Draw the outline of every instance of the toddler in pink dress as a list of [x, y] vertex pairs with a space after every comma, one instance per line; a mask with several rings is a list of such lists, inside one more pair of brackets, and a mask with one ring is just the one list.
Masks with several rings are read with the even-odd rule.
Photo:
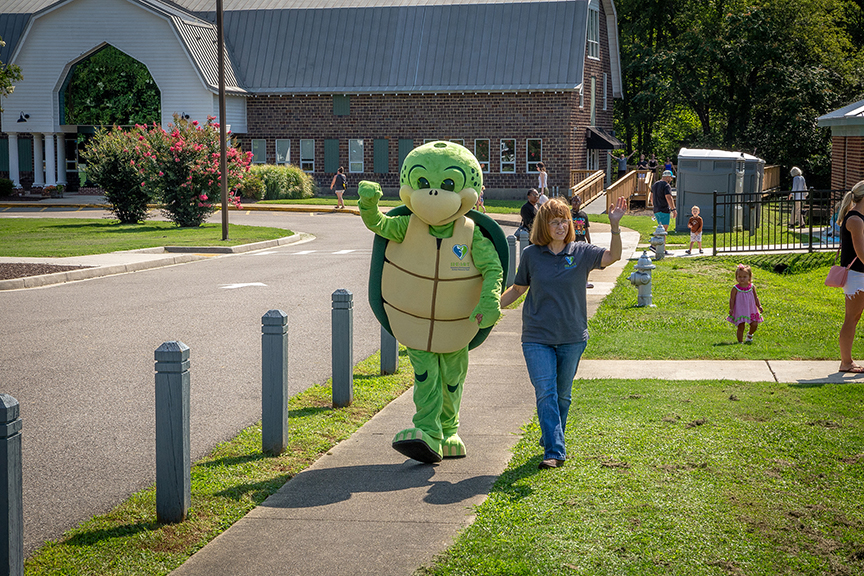
[[746, 343], [752, 343], [753, 337], [759, 323], [764, 322], [761, 314], [763, 310], [754, 286], [752, 282], [752, 271], [749, 265], [738, 264], [735, 275], [737, 283], [732, 289], [730, 296], [728, 321], [737, 325], [737, 339], [739, 343], [744, 342], [744, 329], [749, 323], [749, 331], [746, 337]]

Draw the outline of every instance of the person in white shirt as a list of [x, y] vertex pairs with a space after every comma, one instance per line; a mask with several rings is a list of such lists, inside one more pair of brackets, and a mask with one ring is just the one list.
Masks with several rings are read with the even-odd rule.
[[807, 198], [807, 191], [806, 182], [802, 174], [801, 168], [794, 167], [790, 170], [790, 174], [793, 178], [791, 191], [788, 200], [794, 200], [790, 217], [789, 227], [804, 227], [804, 222], [802, 212], [803, 201]]
[[539, 204], [543, 204], [548, 198], [547, 191], [548, 193], [548, 175], [546, 171], [545, 166], [542, 162], [537, 162], [537, 170], [539, 171], [538, 178], [538, 189], [540, 196]]

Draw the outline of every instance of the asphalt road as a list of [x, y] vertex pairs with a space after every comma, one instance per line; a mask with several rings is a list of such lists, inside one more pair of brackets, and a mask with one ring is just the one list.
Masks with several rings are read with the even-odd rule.
[[[36, 289], [0, 292], [0, 340], [0, 389], [20, 400], [23, 426], [25, 553], [96, 514], [108, 511], [132, 493], [155, 483], [154, 351], [165, 341], [180, 340], [191, 348], [191, 443], [193, 460], [202, 457], [218, 443], [260, 419], [261, 317], [272, 308], [288, 313], [290, 336], [290, 395], [329, 378], [331, 293], [343, 287], [354, 294], [354, 362], [374, 353], [380, 347], [380, 328], [368, 305], [366, 293], [372, 236], [356, 215], [232, 211], [231, 223], [277, 226], [314, 234], [313, 241], [240, 255], [219, 256], [199, 262]], [[63, 212], [50, 209], [39, 217], [101, 217], [101, 211]], [[25, 216], [18, 210], [5, 212], [1, 217]]]

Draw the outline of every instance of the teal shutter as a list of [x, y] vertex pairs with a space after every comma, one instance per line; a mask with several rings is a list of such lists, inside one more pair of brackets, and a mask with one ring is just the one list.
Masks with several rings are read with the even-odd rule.
[[7, 172], [9, 171], [9, 152], [8, 139], [0, 139], [0, 171]]
[[399, 169], [401, 173], [401, 168], [405, 158], [414, 148], [414, 143], [413, 139], [399, 139]]
[[324, 173], [335, 173], [338, 169], [340, 165], [339, 160], [339, 139], [325, 139], [324, 144]]
[[333, 114], [337, 116], [346, 116], [350, 115], [350, 95], [333, 95]]
[[380, 174], [389, 173], [389, 140], [385, 139], [374, 139], [374, 172]]
[[20, 138], [18, 140], [19, 154], [19, 172], [32, 172], [34, 165], [33, 160], [32, 139]]

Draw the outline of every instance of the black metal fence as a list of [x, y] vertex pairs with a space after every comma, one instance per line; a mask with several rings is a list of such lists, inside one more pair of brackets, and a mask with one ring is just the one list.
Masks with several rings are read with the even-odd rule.
[[[789, 191], [738, 194], [714, 193], [713, 206], [710, 220], [704, 216], [704, 232], [713, 234], [713, 254], [745, 252], [836, 250], [839, 245], [839, 224], [836, 220], [837, 212], [846, 190], [809, 190], [805, 200], [791, 200]], [[803, 226], [796, 225], [803, 221]]]

